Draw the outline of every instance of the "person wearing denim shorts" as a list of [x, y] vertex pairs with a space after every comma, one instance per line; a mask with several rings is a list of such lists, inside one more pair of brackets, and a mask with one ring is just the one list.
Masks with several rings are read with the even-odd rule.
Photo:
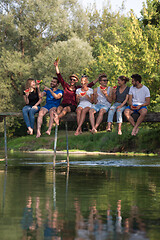
[[[139, 130], [139, 125], [141, 124], [145, 117], [147, 113], [147, 107], [150, 103], [150, 92], [148, 88], [144, 85], [141, 84], [142, 78], [139, 74], [134, 74], [131, 76], [132, 80], [132, 85], [129, 92], [129, 102], [128, 100], [129, 106], [125, 109], [124, 113], [127, 119], [131, 124], [133, 127], [132, 133], [131, 134], [132, 136], [136, 136]], [[135, 112], [138, 112], [140, 115], [135, 123], [134, 118], [130, 115]]]
[[113, 94], [113, 98], [115, 101], [115, 102], [111, 107], [108, 114], [108, 120], [107, 131], [109, 132], [111, 131], [111, 127], [113, 122], [113, 118], [116, 111], [117, 118], [118, 128], [118, 135], [122, 135], [121, 126], [123, 121], [122, 114], [125, 109], [127, 105], [128, 98], [129, 88], [130, 87], [126, 86], [126, 82], [130, 81], [128, 80], [130, 79], [124, 76], [120, 76], [118, 79], [118, 88], [117, 86], [113, 87], [112, 94]]
[[[93, 133], [93, 134], [97, 132], [97, 129], [101, 122], [102, 122], [104, 113], [106, 113], [109, 109], [111, 105], [112, 99], [112, 92], [111, 88], [107, 86], [108, 82], [107, 75], [103, 74], [99, 76], [99, 81], [100, 85], [99, 87], [94, 89], [94, 103], [96, 103], [92, 105], [92, 107], [89, 112], [89, 117], [91, 125], [92, 126], [91, 133]], [[98, 112], [99, 112], [98, 116], [95, 124], [95, 113]]]
[[61, 99], [63, 95], [63, 90], [58, 89], [59, 80], [55, 77], [54, 76], [51, 82], [51, 88], [49, 88], [45, 86], [44, 90], [41, 94], [42, 97], [46, 96], [46, 103], [41, 109], [38, 116], [37, 123], [37, 136], [35, 137], [39, 138], [41, 135], [41, 128], [43, 120], [43, 117], [48, 111], [50, 115], [49, 125], [48, 129], [46, 132], [49, 136], [51, 133], [52, 126], [54, 120], [56, 124], [59, 124], [59, 122], [57, 118], [56, 110], [59, 105], [60, 105]]

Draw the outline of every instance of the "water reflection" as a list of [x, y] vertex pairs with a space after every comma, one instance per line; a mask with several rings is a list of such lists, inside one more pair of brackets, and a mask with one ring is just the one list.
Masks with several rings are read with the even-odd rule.
[[99, 214], [95, 202], [90, 208], [90, 213], [87, 219], [84, 218], [81, 213], [79, 201], [76, 198], [75, 202], [76, 218], [76, 223], [75, 227], [76, 233], [75, 239], [77, 240], [94, 239], [105, 240], [120, 239], [126, 239], [131, 240], [135, 239], [139, 240], [144, 239], [142, 240], [146, 240], [150, 239], [146, 237], [145, 225], [142, 221], [138, 213], [138, 209], [137, 206], [132, 206], [131, 211], [129, 218], [124, 219], [124, 226], [122, 226], [121, 205], [121, 200], [118, 200], [117, 205], [117, 213], [115, 223], [111, 214], [110, 205], [107, 210], [107, 217], [106, 215], [107, 220], [106, 223], [102, 221], [102, 216]]
[[55, 170], [49, 165], [42, 166], [18, 165], [9, 167], [7, 170], [0, 171], [0, 207], [1, 211], [0, 222], [0, 230], [2, 239], [13, 240], [21, 239], [26, 240], [36, 239], [39, 240], [43, 239], [48, 240], [70, 239], [81, 240], [85, 239], [98, 240], [117, 240], [122, 239], [131, 240], [135, 239], [140, 240], [157, 240], [159, 235], [159, 215], [158, 211], [160, 202], [160, 183], [159, 179], [160, 171], [157, 167], [155, 172], [153, 168], [105, 167], [92, 167], [76, 166], [68, 168], [61, 166]]

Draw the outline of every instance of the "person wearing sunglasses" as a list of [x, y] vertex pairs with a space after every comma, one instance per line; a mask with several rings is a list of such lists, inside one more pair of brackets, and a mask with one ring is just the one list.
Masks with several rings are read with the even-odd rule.
[[[56, 60], [54, 63], [54, 64], [58, 79], [62, 86], [64, 90], [63, 100], [62, 101], [59, 107], [58, 106], [57, 113], [58, 119], [60, 119], [65, 116], [68, 112], [73, 112], [75, 111], [77, 107], [76, 96], [76, 90], [82, 86], [76, 85], [78, 83], [79, 79], [77, 75], [76, 74], [72, 74], [69, 78], [70, 79], [70, 83], [68, 83], [65, 81], [60, 73], [58, 65], [59, 61], [60, 60]], [[97, 79], [88, 84], [88, 87], [91, 88], [98, 81], [98, 77]]]
[[[109, 109], [111, 105], [112, 99], [112, 90], [108, 85], [107, 87], [108, 83], [107, 75], [106, 74], [102, 74], [99, 76], [99, 80], [100, 86], [94, 89], [94, 103], [89, 111], [89, 117], [92, 128], [91, 131], [93, 134], [97, 132], [97, 129], [101, 122], [102, 122], [104, 113], [106, 113]], [[99, 112], [98, 116], [95, 124], [95, 113], [98, 112]]]

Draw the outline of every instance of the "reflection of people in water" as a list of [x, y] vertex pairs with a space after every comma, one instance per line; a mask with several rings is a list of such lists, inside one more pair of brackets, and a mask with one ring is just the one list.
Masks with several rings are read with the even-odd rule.
[[117, 209], [116, 224], [116, 232], [120, 234], [121, 232], [122, 234], [122, 225], [120, 224], [122, 224], [121, 209], [121, 200], [118, 200], [117, 205]]
[[32, 199], [30, 195], [27, 200], [26, 207], [24, 209], [23, 217], [21, 223], [23, 231], [23, 238], [21, 239], [31, 239], [32, 235], [33, 236], [35, 228], [36, 228], [33, 216]]
[[93, 236], [95, 235], [100, 237], [100, 236], [102, 233], [102, 221], [99, 214], [97, 209], [96, 206], [96, 201], [92, 206], [90, 212], [88, 224], [88, 229], [90, 233], [90, 235], [94, 235]]
[[84, 221], [84, 219], [81, 212], [80, 208], [79, 201], [76, 199], [74, 203], [75, 208], [76, 212], [76, 222], [75, 227], [76, 235], [75, 240], [84, 240], [82, 239], [86, 240], [90, 238], [88, 238], [88, 233], [87, 226]]
[[62, 222], [61, 224], [59, 220], [58, 222], [58, 212], [57, 208], [53, 213], [50, 207], [49, 198], [46, 203], [47, 216], [47, 220], [44, 226], [45, 227], [44, 230], [44, 240], [60, 240], [61, 238], [60, 234], [61, 236]]
[[125, 225], [125, 232], [129, 232], [129, 238], [127, 238], [133, 240], [131, 239], [145, 240], [149, 240], [149, 238], [147, 238], [145, 229], [145, 225], [142, 221], [139, 215], [138, 208], [137, 206], [132, 206], [130, 216], [127, 220], [126, 218]]

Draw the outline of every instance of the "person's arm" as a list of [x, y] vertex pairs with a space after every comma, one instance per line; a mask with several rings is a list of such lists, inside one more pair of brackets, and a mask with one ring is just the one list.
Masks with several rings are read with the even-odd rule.
[[64, 86], [69, 86], [69, 84], [65, 82], [61, 74], [60, 73], [58, 65], [58, 61], [55, 61], [54, 64], [56, 72], [58, 79], [64, 89], [66, 87]]
[[78, 88], [76, 91], [76, 101], [78, 105], [80, 101], [80, 97], [81, 97], [78, 91]]
[[103, 74], [100, 74], [97, 78], [90, 83], [89, 82], [88, 87], [90, 87], [90, 88], [94, 86], [99, 80], [99, 77]]
[[97, 92], [97, 89], [96, 87], [93, 91], [93, 103], [95, 103], [96, 105], [98, 96]]
[[107, 90], [103, 90], [101, 89], [102, 92], [105, 96], [108, 101], [108, 102], [112, 103], [112, 90], [111, 87], [108, 95]]
[[132, 95], [129, 94], [128, 103], [131, 108], [132, 105]]
[[125, 100], [121, 103], [122, 104], [118, 106], [117, 109], [122, 108], [127, 102], [129, 98], [129, 95], [127, 93]]
[[42, 102], [42, 98], [40, 96], [39, 101], [31, 108], [35, 108], [38, 109], [38, 105]]
[[55, 61], [54, 64], [56, 72], [58, 75], [60, 73], [59, 69], [58, 64], [59, 61]]
[[25, 103], [25, 104], [29, 104], [29, 97], [28, 99], [29, 96], [29, 92], [27, 92], [27, 94], [26, 92], [24, 96], [23, 94], [23, 96]]
[[116, 89], [112, 89], [112, 100], [115, 101], [116, 99]]
[[142, 108], [141, 107], [150, 105], [150, 97], [146, 97], [145, 99], [145, 103], [141, 104], [143, 105], [138, 105], [137, 108], [138, 109]]
[[44, 90], [46, 91], [50, 91], [50, 92], [55, 99], [59, 99], [62, 98], [62, 93], [59, 93], [57, 94], [49, 88], [45, 86]]
[[86, 93], [86, 95], [85, 95], [92, 104], [94, 99], [93, 90], [91, 89], [90, 88], [89, 95]]

